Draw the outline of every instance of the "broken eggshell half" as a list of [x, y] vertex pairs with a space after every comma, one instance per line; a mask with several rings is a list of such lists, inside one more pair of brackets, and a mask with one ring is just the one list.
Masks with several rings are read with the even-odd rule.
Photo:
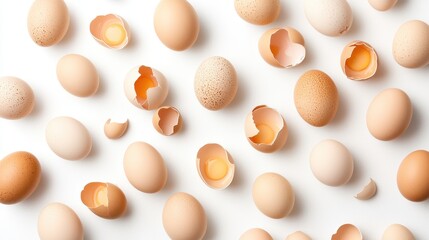
[[127, 201], [125, 196], [121, 189], [114, 185], [110, 183], [96, 182], [92, 182], [87, 184], [84, 188], [81, 193], [81, 201], [95, 214], [100, 217], [108, 219], [113, 219], [118, 218], [123, 215], [126, 210], [127, 205]]
[[354, 197], [360, 200], [367, 200], [371, 198], [375, 195], [377, 191], [377, 187], [375, 181], [374, 183], [373, 179], [370, 179], [370, 182]]
[[300, 33], [295, 29], [288, 27], [283, 28], [276, 28], [268, 30], [262, 35], [259, 41], [258, 48], [259, 46], [259, 51], [263, 59], [268, 63], [273, 66], [278, 67], [288, 68], [293, 67], [301, 63], [305, 59], [306, 51], [304, 45], [304, 39]]
[[153, 116], [152, 122], [154, 127], [159, 133], [163, 135], [168, 136], [172, 135], [178, 132], [181, 128], [183, 123], [182, 118], [180, 113], [176, 108], [169, 106], [165, 106], [157, 109]]
[[126, 131], [128, 127], [128, 119], [124, 122], [112, 122], [111, 119], [108, 119], [104, 126], [104, 132], [107, 138], [112, 139], [117, 139], [123, 136]]
[[337, 231], [333, 236], [332, 234], [331, 240], [362, 240], [363, 238], [361, 233], [359, 229], [353, 225], [351, 224], [345, 224], [341, 226], [340, 226]]
[[378, 64], [377, 62], [378, 60], [377, 54], [373, 47], [367, 43], [362, 41], [353, 41], [346, 45], [341, 55], [341, 67], [344, 73], [349, 79], [354, 80], [365, 80], [372, 77], [376, 73]]
[[97, 17], [91, 21], [90, 26], [90, 31], [93, 37], [102, 45], [108, 48], [113, 49], [122, 49], [128, 44], [130, 35], [125, 22], [120, 16], [113, 14], [106, 15], [97, 16]]
[[261, 152], [270, 153], [278, 150], [282, 148], [286, 142], [288, 136], [288, 132], [287, 125], [285, 121], [281, 115], [274, 109], [270, 108], [265, 105], [261, 105], [254, 108], [251, 113], [249, 113], [246, 119], [245, 126], [245, 133], [248, 140], [251, 145], [256, 149]]
[[235, 169], [235, 165], [233, 160], [229, 153], [219, 144], [211, 143], [212, 144], [207, 144], [200, 148], [197, 154], [196, 164], [198, 172], [201, 178], [206, 185], [214, 189], [224, 189], [230, 185], [234, 177]]
[[134, 105], [139, 108], [148, 110], [152, 110], [158, 108], [163, 103], [166, 98], [168, 94], [168, 84], [164, 76], [158, 71], [152, 68], [142, 65], [140, 65], [130, 70], [126, 76], [124, 86], [125, 93], [129, 101]]

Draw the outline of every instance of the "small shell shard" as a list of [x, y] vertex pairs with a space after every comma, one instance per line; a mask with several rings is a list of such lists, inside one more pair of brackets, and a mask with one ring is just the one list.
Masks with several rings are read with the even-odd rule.
[[153, 116], [152, 122], [154, 127], [157, 131], [163, 135], [168, 136], [172, 135], [176, 133], [181, 129], [183, 122], [182, 118], [180, 113], [176, 108], [168, 106], [166, 106], [158, 109]]
[[373, 179], [370, 179], [370, 182], [363, 188], [361, 192], [360, 192], [354, 197], [360, 200], [367, 200], [371, 198], [375, 195], [377, 191], [377, 187], [375, 181], [374, 183]]
[[363, 238], [359, 229], [353, 225], [351, 224], [345, 224], [341, 226], [340, 226], [337, 231], [333, 236], [332, 234], [331, 240], [362, 240]]
[[122, 49], [128, 44], [129, 40], [129, 34], [126, 25], [124, 21], [120, 16], [113, 14], [110, 14], [102, 16], [98, 16], [93, 20], [91, 21], [90, 26], [90, 31], [93, 37], [102, 45], [108, 48], [113, 49]]
[[125, 122], [121, 123], [115, 122], [111, 122], [111, 119], [108, 119], [104, 126], [104, 132], [107, 138], [112, 139], [117, 139], [123, 136], [126, 131], [128, 127], [128, 118]]
[[376, 73], [378, 64], [377, 62], [378, 60], [377, 54], [373, 47], [367, 43], [362, 41], [353, 41], [346, 46], [343, 50], [341, 57], [341, 66], [344, 73], [349, 79], [354, 80], [365, 80], [372, 77]]

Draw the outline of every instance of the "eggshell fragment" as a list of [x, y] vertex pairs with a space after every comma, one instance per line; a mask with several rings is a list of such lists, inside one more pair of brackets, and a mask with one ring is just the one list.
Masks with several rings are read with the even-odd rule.
[[278, 150], [282, 148], [286, 142], [288, 137], [288, 132], [287, 125], [285, 121], [281, 115], [274, 109], [268, 107], [264, 105], [259, 105], [253, 109], [251, 113], [249, 113], [246, 119], [245, 126], [245, 133], [249, 143], [256, 149], [261, 152], [270, 153]]
[[367, 200], [371, 198], [376, 194], [377, 190], [377, 186], [373, 179], [370, 179], [370, 182], [363, 188], [361, 192], [360, 192], [354, 197], [360, 200]]
[[61, 203], [51, 203], [43, 208], [39, 215], [38, 220], [38, 233], [41, 240], [56, 240], [60, 239], [75, 240], [84, 240], [84, 232], [82, 224], [77, 214], [69, 207]]
[[361, 233], [359, 229], [353, 225], [351, 224], [345, 224], [341, 226], [340, 226], [337, 231], [336, 234], [332, 235], [331, 240], [343, 240], [347, 239], [348, 240], [362, 240], [363, 238]]
[[170, 106], [165, 106], [156, 110], [155, 114], [153, 116], [152, 122], [154, 127], [157, 131], [163, 135], [168, 136], [172, 135], [176, 133], [181, 129], [183, 122], [180, 112], [175, 108]]
[[104, 132], [107, 138], [112, 139], [117, 139], [123, 136], [126, 131], [128, 127], [128, 118], [125, 122], [121, 123], [115, 122], [111, 122], [111, 119], [108, 119], [104, 126]]
[[0, 77], [0, 117], [7, 119], [19, 119], [24, 117], [30, 114], [34, 107], [35, 103], [35, 99], [34, 94], [30, 86], [24, 81], [15, 77], [8, 76], [4, 77]]
[[136, 107], [148, 110], [152, 110], [157, 108], [163, 103], [166, 98], [168, 94], [168, 84], [164, 76], [158, 71], [152, 68], [142, 65], [140, 65], [130, 70], [127, 75], [124, 82], [124, 88], [126, 96], [131, 103]]
[[304, 233], [300, 231], [297, 231], [287, 236], [285, 240], [311, 240], [311, 238], [307, 235]]
[[397, 176], [397, 183], [399, 190], [403, 196], [407, 199], [411, 201], [418, 202], [423, 201], [429, 198], [429, 152], [425, 150], [417, 150], [407, 155], [401, 163], [398, 169]]
[[172, 240], [189, 240], [187, 239], [199, 240], [203, 239], [207, 229], [207, 218], [203, 207], [197, 199], [188, 193], [179, 192], [170, 196], [164, 206], [162, 214], [162, 221], [165, 231]]
[[344, 73], [349, 79], [354, 80], [365, 80], [372, 77], [376, 73], [377, 69], [377, 54], [370, 44], [362, 41], [354, 41], [346, 45], [341, 55], [341, 67]]
[[298, 31], [294, 29], [289, 27], [283, 28], [276, 28], [268, 30], [263, 34], [259, 40], [259, 51], [264, 60], [271, 65], [278, 67], [282, 67], [287, 68], [293, 67], [299, 64], [304, 60], [306, 52], [304, 45], [304, 40], [302, 36]]
[[405, 92], [396, 88], [390, 88], [382, 91], [375, 96], [368, 108], [366, 115], [366, 122], [369, 132], [376, 138], [383, 141], [393, 140], [405, 132], [411, 122], [413, 111], [411, 100]]
[[113, 14], [106, 15], [98, 16], [93, 20], [91, 21], [90, 26], [90, 31], [95, 40], [96, 40], [102, 45], [108, 48], [113, 49], [122, 49], [128, 44], [129, 40], [129, 32], [124, 21], [120, 16]]
[[224, 189], [230, 185], [234, 177], [235, 169], [235, 165], [233, 160], [229, 153], [219, 144], [207, 144], [200, 148], [197, 154], [196, 164], [198, 172], [201, 178], [206, 185], [214, 189]]
[[382, 239], [380, 240], [415, 240], [415, 238], [411, 231], [406, 227], [400, 224], [392, 224], [386, 228], [382, 236]]
[[252, 24], [259, 25], [265, 25], [274, 22], [278, 17], [280, 13], [281, 7], [280, 0], [234, 0], [234, 6], [237, 13], [242, 19]]
[[123, 215], [126, 210], [127, 205], [127, 201], [125, 196], [121, 189], [113, 184], [109, 183], [96, 182], [92, 182], [87, 184], [84, 188], [81, 193], [81, 201], [95, 214], [103, 218], [109, 219], [113, 219], [118, 218]]
[[243, 233], [240, 237], [239, 240], [273, 240], [272, 236], [266, 231], [260, 228], [252, 228]]
[[398, 0], [368, 0], [368, 3], [375, 9], [379, 11], [386, 11], [394, 7], [396, 4]]

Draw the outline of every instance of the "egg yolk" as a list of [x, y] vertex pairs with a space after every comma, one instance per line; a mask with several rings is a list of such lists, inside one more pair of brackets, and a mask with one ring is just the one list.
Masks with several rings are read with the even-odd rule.
[[270, 144], [274, 141], [275, 137], [275, 133], [272, 128], [265, 124], [257, 124], [256, 127], [259, 131], [259, 133], [255, 136], [250, 139], [255, 143], [260, 144]]
[[365, 46], [360, 45], [355, 47], [352, 53], [351, 57], [346, 60], [346, 65], [351, 69], [355, 71], [361, 71], [367, 68], [369, 65], [371, 61], [371, 55], [370, 53]]
[[101, 206], [108, 206], [108, 194], [107, 187], [105, 186], [100, 186], [95, 190], [94, 195], [94, 203], [96, 207]]
[[119, 45], [124, 41], [126, 36], [126, 32], [123, 26], [119, 24], [115, 23], [110, 25], [105, 29], [103, 39], [108, 45], [113, 46]]
[[150, 77], [141, 75], [136, 81], [134, 85], [135, 91], [138, 99], [145, 100], [147, 99], [147, 90], [150, 88], [156, 87], [157, 86], [156, 82]]
[[209, 178], [212, 180], [219, 180], [223, 178], [227, 175], [228, 171], [228, 166], [225, 160], [223, 159], [218, 158], [214, 158], [207, 161], [205, 165], [205, 172], [208, 178]]

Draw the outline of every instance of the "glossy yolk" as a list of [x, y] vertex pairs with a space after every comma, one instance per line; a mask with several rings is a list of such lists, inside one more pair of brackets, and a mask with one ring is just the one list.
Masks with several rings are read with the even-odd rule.
[[273, 141], [275, 137], [275, 134], [272, 128], [265, 124], [257, 124], [256, 126], [259, 131], [259, 133], [255, 136], [250, 139], [255, 143], [260, 144], [271, 144]]
[[228, 166], [225, 160], [220, 158], [214, 158], [216, 159], [211, 159], [206, 162], [205, 167], [205, 172], [208, 178], [209, 178], [212, 180], [219, 180], [223, 178], [227, 175], [228, 171]]
[[352, 53], [351, 57], [346, 60], [346, 65], [351, 69], [355, 71], [361, 71], [367, 68], [369, 65], [371, 61], [371, 55], [370, 53], [365, 46], [359, 45], [360, 46], [356, 46]]
[[146, 100], [147, 98], [147, 90], [150, 88], [156, 87], [157, 86], [155, 82], [155, 81], [152, 80], [152, 78], [145, 76], [140, 76], [136, 81], [134, 85], [135, 91], [138, 99]]
[[105, 186], [101, 186], [97, 188], [94, 194], [94, 203], [96, 207], [101, 206], [108, 206], [108, 194], [107, 187]]
[[108, 45], [113, 46], [119, 45], [125, 40], [126, 34], [124, 27], [121, 25], [116, 23], [110, 25], [105, 29], [103, 39]]

